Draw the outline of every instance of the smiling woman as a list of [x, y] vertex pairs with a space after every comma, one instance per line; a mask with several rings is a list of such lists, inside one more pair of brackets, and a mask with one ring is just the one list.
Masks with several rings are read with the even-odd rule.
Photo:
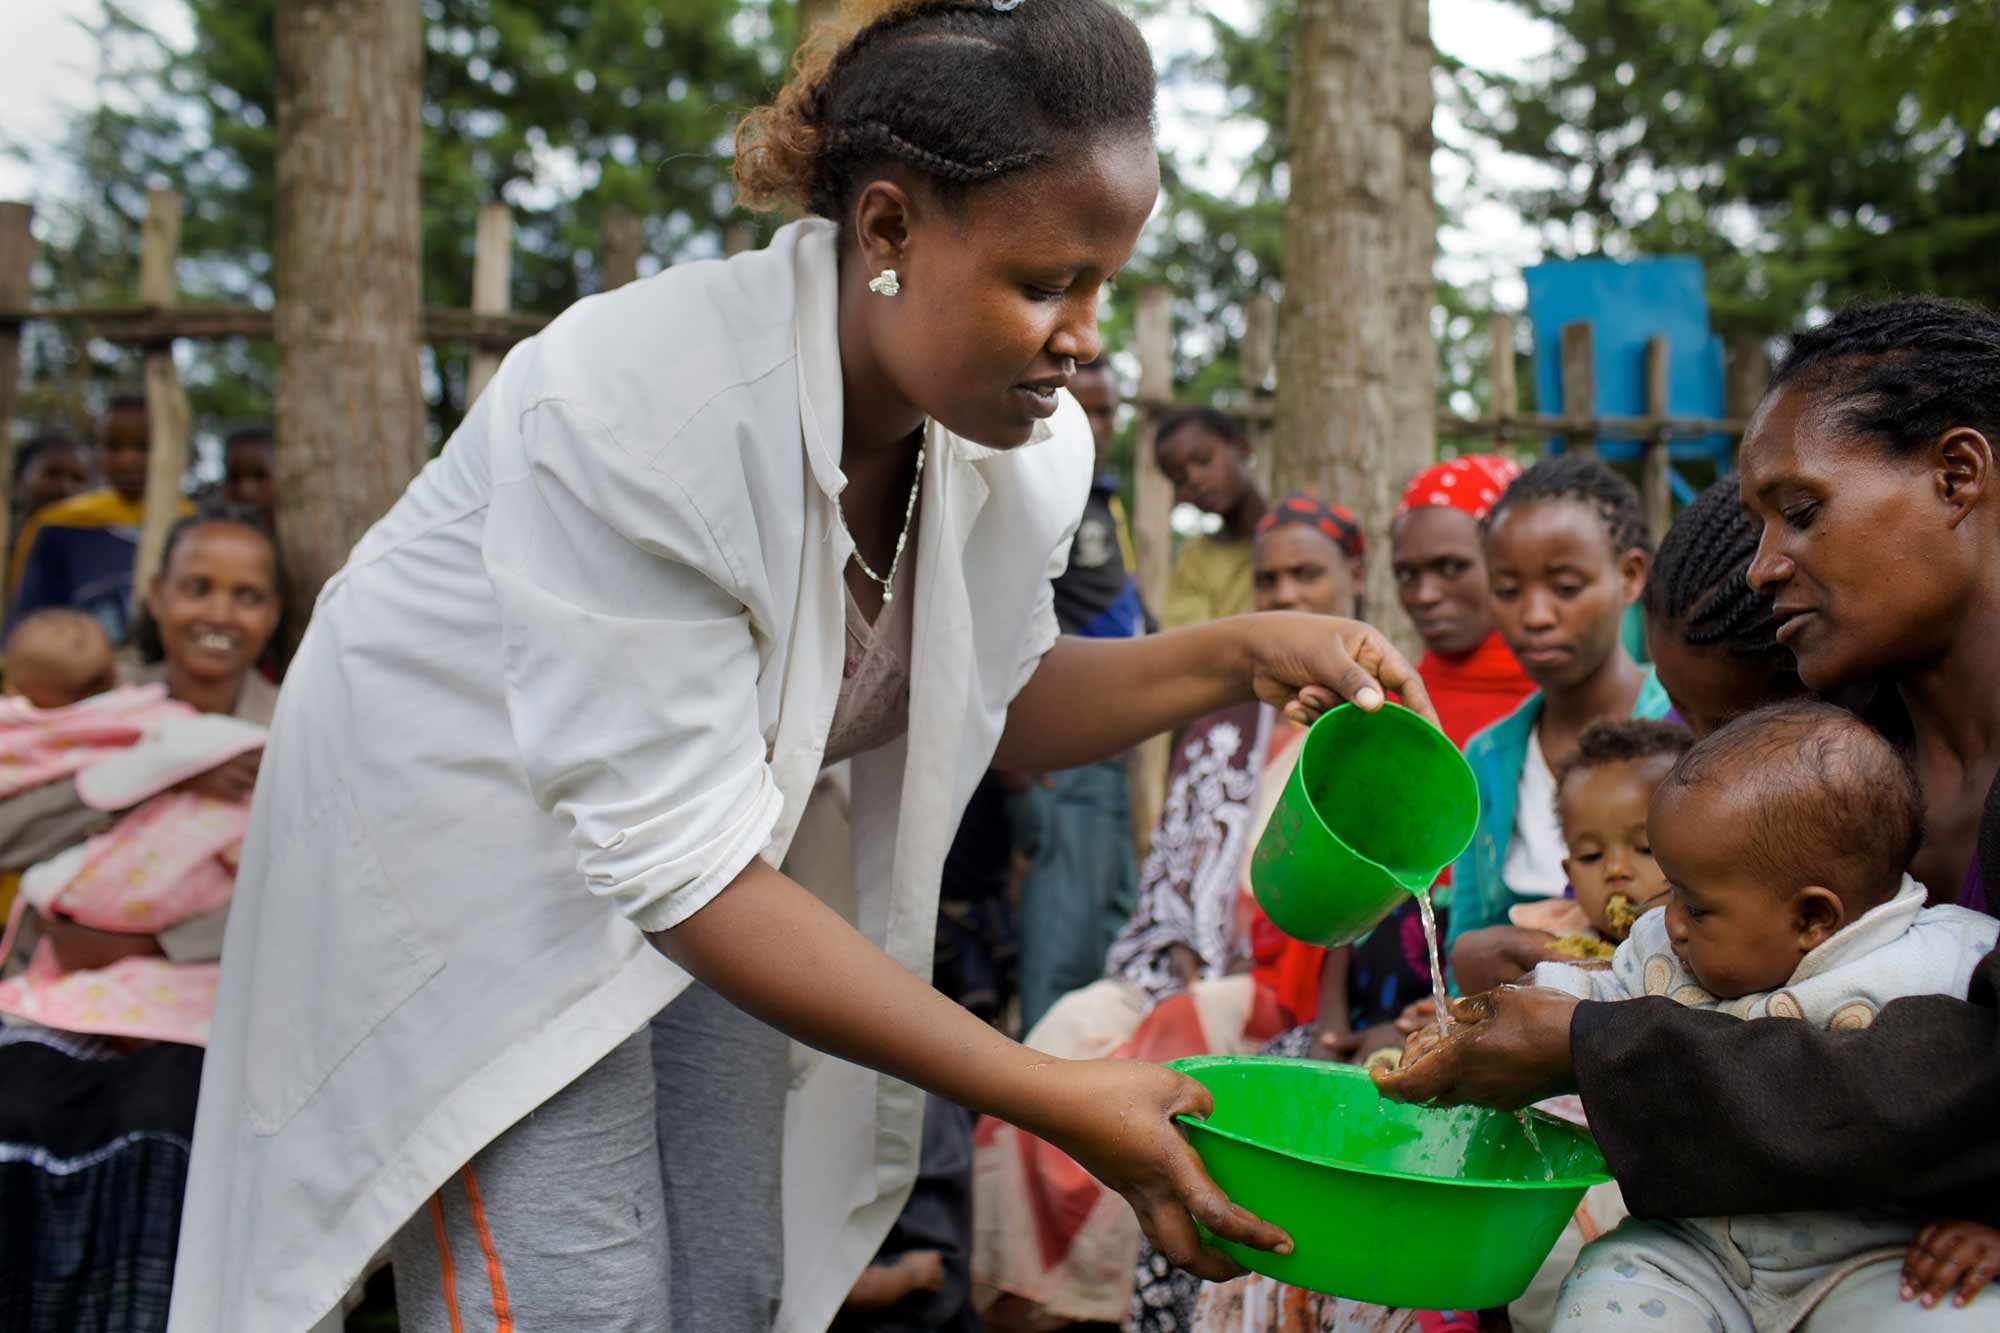
[[[330, 1310], [373, 1252], [390, 1242], [407, 1333], [492, 1325], [717, 1332], [826, 1327], [903, 1203], [917, 1168], [923, 1089], [1019, 1125], [1066, 1152], [1133, 1207], [1163, 1253], [1206, 1274], [1234, 1271], [1195, 1229], [1269, 1249], [1286, 1239], [1221, 1196], [1172, 1122], [1209, 1104], [1198, 1084], [1160, 1067], [1035, 1056], [928, 988], [940, 871], [962, 809], [989, 765], [1039, 773], [1097, 762], [1210, 711], [1259, 697], [1304, 721], [1343, 697], [1377, 708], [1387, 687], [1427, 712], [1423, 685], [1379, 635], [1355, 622], [1284, 612], [1131, 641], [1058, 639], [1050, 578], [1064, 566], [1089, 487], [1095, 448], [1067, 376], [1096, 353], [1099, 293], [1130, 255], [1157, 191], [1151, 59], [1134, 25], [1103, 0], [850, 5], [854, 27], [815, 39], [777, 101], [744, 122], [738, 172], [746, 200], [807, 210], [760, 252], [673, 269], [582, 303], [512, 353], [457, 435], [325, 588], [291, 673], [246, 843], [197, 1136], [172, 1327], [304, 1329]], [[787, 862], [806, 799], [823, 765], [850, 759], [854, 896], [815, 898], [825, 867]], [[841, 1059], [789, 1058], [792, 1038]]]

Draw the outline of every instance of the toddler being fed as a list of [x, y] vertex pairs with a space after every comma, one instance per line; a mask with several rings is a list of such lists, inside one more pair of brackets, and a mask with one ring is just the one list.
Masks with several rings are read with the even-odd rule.
[[[1853, 715], [1828, 705], [1799, 702], [1758, 709], [1716, 732], [1680, 758], [1652, 798], [1647, 824], [1652, 851], [1670, 887], [1666, 910], [1641, 916], [1606, 971], [1544, 962], [1533, 982], [1601, 1001], [1656, 996], [1742, 1018], [1804, 1021], [1836, 1031], [1866, 1028], [1883, 1005], [1903, 996], [1940, 993], [1964, 997], [1977, 962], [1993, 948], [2000, 922], [1958, 907], [1925, 907], [1926, 892], [1905, 873], [1922, 835], [1921, 801], [1912, 771], [1890, 745]], [[1586, 1249], [1561, 1291], [1554, 1328], [1570, 1332], [1640, 1323], [1658, 1333], [1762, 1333], [1810, 1324], [1814, 1331], [1914, 1327], [1937, 1333], [1992, 1319], [1957, 1308], [1926, 1310], [1902, 1301], [1901, 1263], [1925, 1219], [1887, 1212], [1829, 1211], [1649, 1222], [1632, 1219]], [[1945, 1222], [1970, 1256], [1986, 1229]], [[1773, 1097], [1800, 1095], [1803, 1089], [1772, 1088]]]
[[[1642, 914], [1664, 903], [1668, 885], [1653, 855], [1647, 827], [1648, 808], [1654, 793], [1694, 740], [1677, 724], [1650, 719], [1595, 723], [1582, 734], [1577, 752], [1557, 772], [1557, 810], [1567, 850], [1563, 865], [1575, 902], [1521, 905], [1512, 914], [1515, 924], [1545, 929], [1557, 936], [1551, 948], [1586, 958], [1609, 958]], [[1530, 915], [1535, 908], [1569, 908], [1540, 922]]]

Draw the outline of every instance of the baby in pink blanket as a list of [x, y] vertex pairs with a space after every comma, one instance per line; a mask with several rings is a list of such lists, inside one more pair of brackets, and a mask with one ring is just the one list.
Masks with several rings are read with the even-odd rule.
[[[42, 709], [23, 696], [0, 699], [0, 798], [73, 776], [77, 794], [90, 808], [120, 815], [109, 829], [27, 870], [0, 946], [0, 967], [15, 959], [0, 987], [0, 1021], [28, 1022], [69, 1031], [204, 1044], [212, 1011], [218, 963], [161, 956], [161, 935], [203, 918], [217, 919], [230, 898], [249, 800], [228, 801], [182, 789], [187, 780], [264, 745], [264, 729], [231, 717], [198, 713], [167, 698], [161, 686], [140, 686], [95, 693], [63, 706]], [[132, 947], [105, 950], [110, 961], [81, 960], [41, 935], [49, 922], [70, 922]], [[18, 675], [15, 638], [7, 647], [10, 684], [26, 685]], [[75, 625], [43, 626], [50, 637], [69, 636]]]

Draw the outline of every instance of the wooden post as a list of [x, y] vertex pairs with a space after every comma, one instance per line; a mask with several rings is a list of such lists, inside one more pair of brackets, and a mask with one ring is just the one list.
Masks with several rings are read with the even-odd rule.
[[1277, 309], [1275, 300], [1266, 292], [1258, 291], [1245, 301], [1245, 331], [1240, 350], [1239, 362], [1246, 403], [1246, 428], [1253, 445], [1253, 473], [1260, 488], [1267, 496], [1271, 495], [1274, 479], [1272, 436], [1270, 417], [1270, 382], [1276, 359]]
[[1650, 429], [1643, 445], [1641, 495], [1648, 528], [1655, 544], [1664, 537], [1672, 519], [1670, 436], [1664, 424], [1669, 417], [1669, 346], [1665, 337], [1648, 338], [1644, 347], [1646, 411]]
[[1517, 374], [1515, 321], [1512, 315], [1503, 311], [1494, 311], [1489, 318], [1491, 416], [1501, 427], [1494, 439], [1495, 446], [1504, 452], [1512, 443], [1506, 426], [1517, 416], [1519, 403]]
[[[21, 367], [21, 327], [0, 323], [0, 539], [0, 561], [12, 550], [12, 484], [15, 449], [13, 425], [17, 407]], [[24, 308], [29, 304], [34, 243], [31, 230], [32, 205], [18, 202], [0, 202], [0, 308]]]
[[[147, 348], [145, 359], [145, 393], [149, 432], [144, 519], [134, 567], [132, 602], [135, 615], [159, 569], [167, 535], [177, 520], [184, 497], [183, 480], [188, 466], [191, 423], [190, 407], [178, 380], [171, 340]], [[172, 191], [148, 191], [148, 212], [142, 228], [140, 297], [145, 305], [164, 311], [178, 303], [176, 271], [182, 221], [180, 196]]]
[[1592, 329], [1588, 321], [1576, 321], [1562, 326], [1560, 346], [1560, 374], [1563, 396], [1563, 415], [1570, 424], [1565, 447], [1570, 451], [1594, 456], [1597, 450], [1592, 424], [1595, 412], [1595, 382]]
[[354, 543], [394, 502], [429, 457], [420, 367], [422, 328], [420, 174], [422, 127], [423, 9], [405, 0], [286, 0], [274, 11], [276, 131], [273, 267], [279, 529], [288, 565], [290, 625], [301, 627], [323, 582], [344, 563]]
[[606, 220], [606, 237], [602, 270], [602, 290], [610, 291], [636, 280], [639, 259], [643, 246], [643, 232], [640, 219], [625, 209], [615, 208], [610, 211]]
[[[1159, 468], [1154, 447], [1158, 420], [1173, 396], [1171, 292], [1154, 286], [1139, 293], [1134, 313], [1134, 339], [1140, 364], [1138, 392], [1140, 416], [1134, 447], [1133, 539], [1136, 565], [1134, 573], [1143, 601], [1157, 618], [1164, 612], [1172, 551], [1171, 513], [1174, 503], [1171, 485]], [[1166, 778], [1171, 759], [1172, 738], [1162, 734], [1135, 747], [1128, 760], [1128, 791], [1134, 847], [1142, 862], [1164, 805]]]
[[[1351, 509], [1372, 541], [1384, 542], [1406, 480], [1435, 458], [1437, 349], [1433, 329], [1436, 210], [1431, 181], [1433, 94], [1428, 0], [1298, 0], [1292, 31], [1288, 102], [1290, 189], [1283, 213], [1284, 297], [1280, 317], [1274, 428], [1274, 490], [1313, 485]], [[1420, 647], [1407, 617], [1398, 613], [1392, 566], [1380, 546], [1366, 568], [1366, 610], [1381, 630], [1406, 651]]]
[[[481, 208], [476, 222], [472, 309], [476, 315], [503, 315], [510, 312], [513, 222], [509, 205], [496, 201]], [[468, 412], [499, 367], [502, 357], [495, 352], [480, 350], [473, 353], [468, 374], [466, 404]]]

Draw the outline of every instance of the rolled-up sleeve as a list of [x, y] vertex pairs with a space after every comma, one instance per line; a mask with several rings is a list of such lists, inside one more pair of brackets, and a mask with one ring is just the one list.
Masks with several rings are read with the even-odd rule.
[[768, 767], [758, 707], [759, 654], [748, 611], [729, 589], [730, 567], [692, 502], [663, 468], [635, 454], [573, 406], [547, 401], [521, 416], [524, 467], [517, 476], [496, 475], [484, 559], [500, 603], [508, 709], [513, 737], [532, 792], [569, 832], [583, 881], [646, 932], [669, 930], [706, 905], [767, 845], [782, 810], [782, 798]]

